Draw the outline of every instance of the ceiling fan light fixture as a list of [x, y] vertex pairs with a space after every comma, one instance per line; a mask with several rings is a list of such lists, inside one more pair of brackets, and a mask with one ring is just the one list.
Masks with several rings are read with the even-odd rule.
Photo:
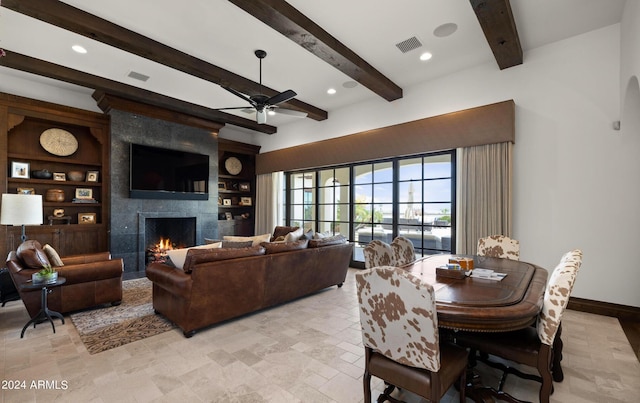
[[258, 110], [256, 113], [256, 120], [258, 124], [266, 124], [267, 120], [267, 113], [264, 109], [262, 110]]

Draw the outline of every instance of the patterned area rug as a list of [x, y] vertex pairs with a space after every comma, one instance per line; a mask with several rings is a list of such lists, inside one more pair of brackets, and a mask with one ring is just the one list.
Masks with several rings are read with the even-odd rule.
[[152, 283], [146, 278], [123, 281], [123, 300], [120, 306], [110, 306], [106, 308], [85, 311], [69, 315], [78, 331], [82, 340], [90, 354], [94, 354], [165, 332], [174, 328], [176, 326], [163, 317], [154, 313], [152, 305]]

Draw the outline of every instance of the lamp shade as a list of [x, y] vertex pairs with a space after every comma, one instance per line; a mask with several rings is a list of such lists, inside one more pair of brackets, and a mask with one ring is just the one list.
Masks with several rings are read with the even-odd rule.
[[0, 224], [5, 225], [39, 225], [43, 224], [42, 200], [42, 195], [5, 194], [2, 194], [0, 217]]

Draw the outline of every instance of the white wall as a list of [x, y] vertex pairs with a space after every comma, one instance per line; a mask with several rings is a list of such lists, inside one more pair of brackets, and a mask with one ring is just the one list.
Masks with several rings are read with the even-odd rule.
[[[500, 71], [494, 63], [479, 66], [410, 88], [404, 88], [404, 97], [391, 103], [378, 99], [330, 112], [328, 121], [318, 122], [308, 119], [281, 127], [274, 136], [255, 135], [231, 128], [222, 129], [222, 136], [262, 145], [263, 152], [441, 114], [510, 99], [516, 102], [516, 136], [514, 176], [514, 236], [521, 241], [521, 258], [552, 270], [563, 253], [573, 248], [582, 248], [585, 259], [573, 293], [576, 297], [640, 307], [640, 272], [630, 254], [640, 243], [640, 191], [637, 178], [640, 171], [640, 138], [638, 127], [628, 127], [616, 132], [612, 128], [612, 122], [621, 119], [621, 66], [637, 75], [640, 57], [636, 39], [621, 40], [621, 24], [623, 37], [639, 30], [637, 0], [629, 0], [634, 18], [624, 18], [622, 23], [526, 52], [523, 65]], [[9, 86], [0, 67], [0, 91], [69, 105], [70, 92], [64, 94], [41, 83], [35, 92], [34, 83]], [[78, 92], [78, 96], [88, 99], [73, 100], [73, 106], [94, 103], [86, 93]], [[621, 41], [626, 53], [621, 56]]]
[[621, 90], [622, 98], [624, 98], [628, 84], [633, 77], [640, 80], [640, 0], [627, 0], [623, 11], [621, 27]]
[[640, 194], [637, 177], [640, 170], [640, 136], [636, 133], [612, 130], [612, 123], [620, 119], [620, 24], [612, 26], [526, 52], [523, 65], [500, 72], [493, 63], [458, 72], [406, 90], [404, 98], [393, 103], [377, 100], [332, 112], [326, 122], [305, 121], [280, 127], [277, 134], [260, 140], [265, 151], [338, 136], [514, 98], [516, 105], [516, 135], [514, 177], [514, 236], [521, 241], [521, 258], [552, 270], [563, 253], [574, 248], [582, 248], [584, 261], [573, 295], [582, 298], [640, 307], [640, 270], [624, 256], [640, 244]]

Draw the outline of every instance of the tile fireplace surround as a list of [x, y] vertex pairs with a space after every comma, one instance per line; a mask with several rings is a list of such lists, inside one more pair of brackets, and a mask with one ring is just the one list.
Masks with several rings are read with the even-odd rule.
[[[217, 158], [218, 148], [217, 139], [209, 131], [114, 109], [108, 111], [111, 118], [111, 214], [110, 250], [113, 257], [123, 257], [125, 264], [125, 272], [144, 272], [144, 254], [146, 247], [144, 235], [144, 220], [148, 217], [196, 217], [195, 239], [196, 244], [204, 243], [204, 238], [217, 238], [218, 233], [217, 222], [217, 199], [218, 163]], [[129, 197], [129, 143], [135, 143], [206, 154], [210, 156], [209, 179], [209, 199], [204, 201], [188, 200], [133, 199]]]

